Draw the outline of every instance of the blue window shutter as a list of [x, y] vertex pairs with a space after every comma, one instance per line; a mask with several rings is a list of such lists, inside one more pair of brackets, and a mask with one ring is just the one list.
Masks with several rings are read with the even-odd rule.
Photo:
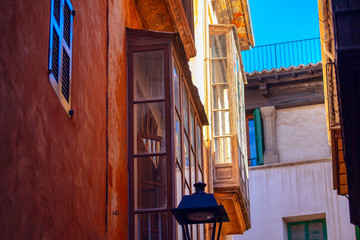
[[72, 55], [72, 50], [73, 16], [73, 8], [70, 0], [65, 0], [63, 6], [63, 12], [62, 31], [63, 35], [62, 44], [62, 48], [61, 79], [61, 93], [66, 101], [66, 102], [70, 104], [71, 90], [71, 77]]
[[72, 55], [73, 33], [73, 19], [75, 14], [70, 0], [51, 0], [51, 11], [49, 43], [49, 63], [48, 67], [49, 71], [49, 80], [61, 103], [70, 118], [72, 114], [71, 105], [71, 86], [72, 64]]
[[55, 0], [51, 1], [51, 10], [50, 31], [49, 56], [49, 73], [54, 81], [55, 81], [57, 85], [59, 81], [59, 69], [60, 61], [61, 39], [61, 33], [60, 16], [60, 12], [61, 0]]
[[257, 165], [262, 165], [263, 163], [263, 142], [262, 125], [262, 121], [261, 117], [260, 110], [258, 107], [256, 110], [255, 108], [254, 114], [253, 112], [255, 131], [256, 144], [257, 160]]

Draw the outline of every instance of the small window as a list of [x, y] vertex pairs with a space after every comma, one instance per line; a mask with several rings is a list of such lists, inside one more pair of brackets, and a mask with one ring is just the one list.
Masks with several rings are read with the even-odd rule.
[[50, 38], [49, 49], [49, 80], [60, 101], [70, 118], [72, 114], [71, 107], [71, 77], [72, 55], [73, 18], [74, 12], [70, 0], [51, 0], [51, 12], [50, 33], [49, 40]]
[[327, 240], [327, 236], [326, 223], [325, 218], [320, 220], [305, 221], [299, 222], [292, 222], [287, 224], [288, 234], [288, 240]]
[[255, 110], [252, 115], [248, 115], [247, 117], [248, 149], [248, 165], [251, 166], [255, 166], [262, 165], [263, 163], [263, 145], [264, 147], [263, 140], [262, 120], [261, 118], [260, 109], [255, 109]]

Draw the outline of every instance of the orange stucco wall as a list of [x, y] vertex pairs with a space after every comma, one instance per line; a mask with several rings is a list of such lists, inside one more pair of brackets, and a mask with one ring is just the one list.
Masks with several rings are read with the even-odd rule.
[[[126, 39], [125, 28], [142, 28], [141, 20], [137, 12], [135, 4], [135, 0], [124, 0], [120, 1], [114, 0], [109, 0], [109, 95], [109, 186], [108, 219], [109, 223], [108, 228], [108, 239], [127, 239], [128, 235], [128, 170], [127, 163], [128, 159], [127, 136], [127, 76], [127, 62]], [[119, 216], [112, 213], [116, 211], [119, 211]]]
[[[127, 198], [127, 84], [125, 27], [141, 28], [141, 21], [137, 13], [134, 0], [71, 0], [75, 11], [74, 24], [72, 78], [72, 107], [75, 116], [69, 120], [48, 80], [48, 59], [50, 8], [50, 0], [0, 0], [1, 9], [0, 66], [0, 239], [127, 239], [127, 215], [128, 209]], [[109, 164], [108, 223], [108, 233], [105, 232], [106, 178], [107, 155]], [[108, 9], [109, 37], [107, 40], [107, 5]], [[111, 213], [115, 211], [119, 211], [119, 216]], [[108, 91], [108, 105], [106, 97]]]

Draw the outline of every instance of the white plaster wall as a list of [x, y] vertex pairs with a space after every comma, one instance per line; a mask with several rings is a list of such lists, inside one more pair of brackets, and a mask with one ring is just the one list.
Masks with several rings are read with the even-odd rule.
[[292, 108], [282, 109], [277, 110], [276, 124], [277, 144], [279, 155], [279, 159], [280, 163], [302, 161], [309, 160], [322, 159], [331, 157], [331, 151], [327, 140], [326, 117], [325, 107], [324, 104], [317, 104], [308, 106]]
[[304, 215], [325, 213], [326, 217], [327, 235], [329, 240], [355, 240], [355, 233], [354, 226], [350, 224], [349, 215], [348, 202], [346, 198], [342, 196], [338, 196], [332, 188], [332, 172], [331, 159], [319, 161], [311, 161], [299, 163], [278, 164], [269, 166], [263, 166], [250, 168], [250, 195], [251, 229], [247, 231], [242, 235], [234, 235], [232, 239], [243, 240], [276, 240], [287, 239], [286, 226], [283, 218]]

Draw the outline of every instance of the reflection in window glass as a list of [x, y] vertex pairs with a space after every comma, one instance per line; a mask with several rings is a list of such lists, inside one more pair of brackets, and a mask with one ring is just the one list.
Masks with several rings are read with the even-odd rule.
[[299, 224], [297, 225], [292, 225], [291, 228], [291, 240], [305, 240], [305, 228], [303, 224]]
[[182, 186], [182, 173], [180, 169], [182, 168], [178, 165], [178, 162], [176, 165], [176, 206], [178, 206], [181, 200], [183, 195]]
[[213, 35], [211, 36], [210, 37], [210, 42], [211, 48], [210, 53], [211, 51], [211, 57], [214, 58], [226, 57], [227, 53], [227, 46], [226, 39], [226, 35]]
[[179, 88], [180, 90], [179, 85], [180, 87], [179, 82], [179, 71], [177, 66], [175, 64], [174, 71], [174, 83], [175, 105], [179, 112], [180, 114], [180, 95]]
[[231, 155], [231, 142], [229, 137], [225, 137], [227, 138], [216, 138], [215, 141], [215, 151], [214, 149], [215, 155], [215, 162], [218, 163], [230, 163], [232, 162]]
[[195, 183], [195, 179], [196, 181], [195, 176], [195, 156], [192, 150], [191, 153], [191, 164], [190, 168], [191, 176], [191, 189], [193, 194], [195, 191], [195, 187], [193, 186]]
[[184, 132], [183, 138], [184, 140], [184, 152], [185, 168], [185, 177], [186, 181], [190, 184], [190, 155], [189, 142]]
[[201, 138], [202, 138], [201, 134], [201, 130], [199, 124], [197, 124], [197, 139], [196, 146], [197, 156], [197, 160], [200, 165], [201, 168], [202, 166], [202, 151]]
[[164, 98], [164, 53], [161, 49], [157, 51], [153, 51], [139, 52], [134, 53], [134, 100], [140, 100], [152, 98]]
[[192, 229], [192, 234], [193, 238], [191, 239], [195, 240], [198, 240], [197, 235], [198, 234], [197, 231], [197, 225], [195, 224], [191, 225], [190, 225]]
[[180, 122], [176, 113], [175, 128], [175, 142], [176, 156], [177, 160], [182, 164], [181, 151], [181, 147], [180, 132], [181, 128], [180, 127]]
[[211, 60], [211, 82], [214, 83], [227, 83], [229, 79], [228, 76], [228, 63], [226, 59], [218, 59], [214, 60], [215, 59]]
[[216, 136], [220, 136], [229, 135], [230, 133], [230, 118], [229, 111], [217, 111], [215, 112], [214, 113], [214, 135]]
[[157, 208], [166, 206], [166, 164], [164, 156], [152, 156], [150, 157], [143, 157], [134, 159], [134, 186], [135, 192], [134, 203], [135, 209]]
[[164, 240], [168, 237], [166, 236], [167, 224], [166, 213], [160, 213], [154, 213], [136, 214], [135, 217], [135, 239], [139, 240], [146, 239], [155, 239]]
[[190, 135], [191, 144], [194, 148], [194, 142], [195, 144], [194, 137], [195, 139], [194, 124], [194, 110], [191, 104], [190, 106], [190, 131], [189, 135]]
[[324, 239], [323, 232], [322, 222], [316, 222], [314, 223], [309, 223], [309, 240], [322, 240]]
[[199, 231], [199, 240], [205, 240], [204, 225], [204, 224], [199, 225], [201, 224], [198, 225]]
[[228, 87], [228, 85], [226, 84], [224, 85], [219, 85], [213, 86], [213, 109], [229, 109]]
[[189, 110], [188, 103], [188, 96], [187, 91], [185, 87], [185, 85], [183, 85], [183, 101], [182, 99], [183, 105], [183, 117], [184, 127], [187, 133], [188, 133], [188, 114]]
[[190, 187], [188, 183], [186, 181], [184, 185], [185, 185], [185, 191], [184, 195], [190, 195], [191, 194], [190, 191]]
[[165, 130], [165, 102], [160, 102], [156, 103], [150, 103], [134, 104], [134, 120], [135, 124], [134, 131], [134, 153], [153, 153], [164, 152], [166, 147]]
[[200, 166], [198, 166], [197, 175], [197, 177], [196, 182], [200, 182], [198, 181], [205, 182], [203, 180], [203, 176], [201, 170], [200, 171]]
[[315, 220], [298, 222], [288, 223], [288, 240], [322, 240], [327, 239], [326, 226], [325, 218], [320, 220]]

